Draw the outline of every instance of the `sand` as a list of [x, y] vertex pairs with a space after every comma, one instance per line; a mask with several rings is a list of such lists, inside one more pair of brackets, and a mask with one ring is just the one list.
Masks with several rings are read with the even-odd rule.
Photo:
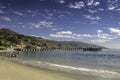
[[9, 59], [6, 59], [2, 57], [0, 57], [0, 80], [120, 80], [120, 79], [116, 78], [112, 79], [114, 78], [103, 78], [96, 76], [95, 76], [88, 74], [75, 74], [58, 71], [51, 70], [47, 69], [39, 68], [28, 65], [25, 65], [17, 62], [13, 60], [13, 61], [10, 60], [9, 62]]
[[65, 75], [62, 73], [49, 70], [41, 69], [39, 69], [35, 68], [20, 64], [10, 61], [0, 59], [0, 80], [76, 80], [74, 79], [73, 79], [69, 76]]

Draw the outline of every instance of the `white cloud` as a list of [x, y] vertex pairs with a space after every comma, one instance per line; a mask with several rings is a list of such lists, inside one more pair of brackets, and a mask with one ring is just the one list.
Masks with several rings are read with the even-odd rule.
[[68, 7], [71, 8], [80, 9], [84, 7], [85, 7], [85, 3], [82, 1], [78, 1], [80, 2], [70, 3]]
[[114, 33], [120, 36], [120, 28], [111, 28], [113, 27], [107, 29], [110, 30], [111, 33]]
[[104, 11], [106, 9], [101, 8], [97, 10], [101, 11]]
[[101, 31], [98, 31], [98, 34], [96, 35], [95, 36], [96, 39], [91, 40], [92, 42], [99, 43], [105, 43], [114, 39], [116, 39], [116, 36], [109, 34], [102, 33]]
[[71, 36], [72, 32], [73, 31], [62, 31], [55, 33], [57, 34], [64, 35], [68, 34], [69, 35], [70, 34]]
[[99, 30], [101, 29], [97, 30], [97, 33], [102, 33], [103, 31], [104, 30]]
[[93, 35], [89, 34], [78, 34], [74, 33], [71, 31], [63, 31], [57, 32], [54, 34], [50, 34], [49, 36], [53, 38], [66, 38], [72, 40], [73, 39], [77, 39], [81, 40], [82, 39], [88, 39], [92, 41], [92, 42], [101, 43], [105, 43], [112, 40], [117, 38], [118, 37], [113, 34], [111, 34], [103, 33], [103, 30], [98, 29], [97, 32], [97, 34], [91, 34]]
[[68, 35], [62, 35], [50, 34], [50, 37], [59, 38], [75, 38], [75, 37]]
[[90, 15], [84, 15], [83, 14], [84, 18], [91, 20], [99, 20], [102, 19], [98, 16], [94, 17]]
[[59, 29], [55, 28], [50, 29], [53, 31], [57, 31]]
[[100, 2], [93, 0], [88, 0], [87, 5], [90, 6], [96, 6], [100, 5]]
[[48, 39], [46, 36], [40, 36], [41, 38]]
[[33, 35], [31, 35], [29, 36], [41, 38], [48, 39], [47, 37], [43, 36]]
[[2, 16], [1, 19], [2, 19], [9, 22], [12, 21], [9, 17], [5, 16]]
[[104, 33], [104, 31], [100, 29], [96, 30], [96, 34], [80, 34], [74, 33], [71, 31], [60, 31], [53, 34], [49, 34], [50, 37], [52, 38], [56, 38], [59, 39], [57, 38], [65, 39], [74, 40], [78, 40], [85, 39], [83, 40], [89, 39], [91, 42], [96, 43], [105, 43], [113, 40], [119, 38], [120, 34], [120, 28], [110, 28], [106, 29], [110, 32], [107, 33]]
[[114, 11], [120, 11], [120, 8], [118, 8]]
[[97, 21], [91, 21], [90, 24], [98, 24]]
[[48, 36], [55, 38], [64, 38], [75, 39], [79, 39], [88, 38], [92, 38], [93, 36], [89, 34], [78, 34], [74, 33], [71, 31], [62, 31], [58, 32], [54, 33], [56, 34], [51, 34]]
[[90, 38], [95, 37], [93, 35], [87, 34], [81, 34], [81, 37], [85, 37]]
[[113, 6], [110, 6], [109, 5], [108, 10], [113, 10], [117, 7]]
[[88, 5], [89, 6], [93, 5], [94, 1], [95, 0], [88, 0], [87, 6]]
[[25, 10], [29, 13], [32, 13], [32, 10], [28, 9]]
[[36, 24], [34, 24], [35, 28], [48, 28], [55, 27], [53, 23], [54, 22], [45, 21], [41, 21]]
[[97, 36], [99, 39], [112, 39], [113, 37], [113, 35], [109, 34], [102, 33], [98, 33]]
[[20, 16], [24, 15], [23, 14], [19, 12], [15, 11], [14, 13]]
[[107, 2], [108, 10], [117, 10], [119, 7], [119, 0], [108, 0]]
[[105, 43], [111, 40], [103, 39], [95, 39], [97, 40], [92, 40], [93, 43]]
[[97, 11], [98, 10], [93, 10], [89, 9], [88, 12], [92, 13], [96, 13]]
[[91, 40], [92, 42], [101, 43], [106, 43], [107, 42], [115, 39], [119, 37], [113, 34], [114, 33], [118, 33], [119, 31], [113, 28], [108, 28], [108, 29], [111, 33], [110, 34], [104, 33], [103, 34], [103, 30], [98, 29], [97, 31], [97, 35], [95, 35], [95, 37], [96, 39]]
[[100, 5], [100, 2], [96, 2], [92, 5], [96, 6]]
[[59, 2], [61, 4], [65, 3], [65, 0], [59, 0], [56, 2]]
[[71, 31], [61, 31], [59, 32], [58, 32], [54, 34], [50, 34], [49, 36], [55, 38], [75, 38], [72, 33]]
[[41, 37], [36, 35], [31, 35], [29, 36], [36, 37]]
[[31, 35], [29, 36], [41, 38], [48, 39], [47, 37], [43, 36], [33, 35]]

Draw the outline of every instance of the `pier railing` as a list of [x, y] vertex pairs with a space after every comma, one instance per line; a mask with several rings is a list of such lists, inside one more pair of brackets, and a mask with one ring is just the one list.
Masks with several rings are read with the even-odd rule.
[[59, 49], [61, 48], [51, 49], [29, 49], [26, 48], [22, 49], [16, 49], [14, 50], [21, 51], [28, 51], [26, 52], [31, 51], [49, 51], [47, 50], [52, 51], [60, 50], [69, 51], [79, 50], [82, 51], [101, 51], [103, 49], [101, 48], [67, 48]]

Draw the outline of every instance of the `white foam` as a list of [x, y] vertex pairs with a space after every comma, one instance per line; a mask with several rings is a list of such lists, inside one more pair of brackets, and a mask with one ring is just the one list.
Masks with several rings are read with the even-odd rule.
[[108, 78], [119, 77], [120, 77], [120, 73], [112, 71], [101, 69], [91, 69], [78, 67], [67, 66], [63, 65], [55, 64], [47, 63], [45, 64], [49, 64], [49, 65], [58, 67], [63, 68], [69, 69], [83, 71], [88, 72], [92, 73], [91, 72], [102, 77]]
[[42, 66], [46, 68], [48, 67], [50, 69], [56, 70], [67, 71], [71, 71], [75, 70], [77, 71], [88, 72], [86, 73], [91, 74], [99, 76], [106, 78], [120, 78], [120, 73], [113, 71], [101, 69], [93, 69], [78, 67], [69, 66], [56, 64], [46, 62], [36, 61], [24, 61], [24, 63], [31, 64], [36, 64], [36, 62], [38, 66]]

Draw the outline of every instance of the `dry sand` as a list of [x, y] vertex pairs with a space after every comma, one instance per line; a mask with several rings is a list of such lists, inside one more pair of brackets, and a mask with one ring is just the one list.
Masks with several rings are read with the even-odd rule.
[[39, 69], [27, 66], [20, 64], [10, 61], [0, 59], [0, 80], [74, 80], [76, 79], [72, 79], [70, 76], [64, 75], [63, 73], [47, 70], [43, 69]]

